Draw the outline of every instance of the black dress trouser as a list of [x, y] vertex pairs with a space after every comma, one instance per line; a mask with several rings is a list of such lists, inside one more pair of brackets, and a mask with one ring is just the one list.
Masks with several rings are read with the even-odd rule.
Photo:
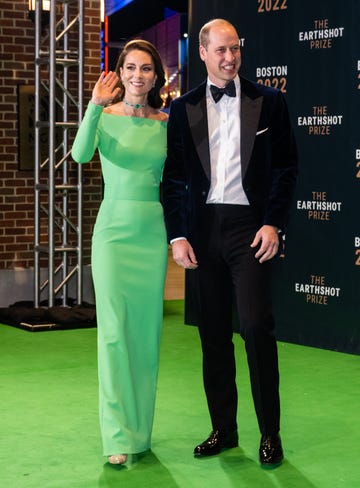
[[249, 206], [218, 204], [207, 204], [201, 220], [201, 229], [202, 243], [196, 251], [199, 266], [197, 270], [199, 305], [199, 329], [203, 354], [203, 380], [213, 429], [228, 429], [232, 430], [237, 428], [237, 406], [236, 369], [234, 353], [232, 311], [235, 302], [241, 335], [245, 342], [253, 398], [260, 431], [263, 434], [272, 435], [280, 431], [280, 409], [278, 360], [271, 301], [271, 262], [259, 263], [255, 256], [256, 250], [250, 247], [258, 228]]

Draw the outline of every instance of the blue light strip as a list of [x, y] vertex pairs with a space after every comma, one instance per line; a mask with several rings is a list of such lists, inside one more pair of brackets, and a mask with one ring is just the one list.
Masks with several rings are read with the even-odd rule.
[[135, 0], [105, 0], [105, 15], [108, 16], [112, 15], [112, 14], [128, 5], [129, 4]]

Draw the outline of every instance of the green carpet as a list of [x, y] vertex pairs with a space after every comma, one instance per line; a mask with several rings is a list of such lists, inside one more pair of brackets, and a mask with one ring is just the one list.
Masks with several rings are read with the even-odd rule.
[[0, 324], [0, 487], [5, 488], [96, 488], [101, 487], [150, 488], [225, 488], [229, 487], [274, 488], [356, 488], [360, 486], [360, 418], [359, 414], [360, 358], [356, 356], [279, 342], [279, 356], [281, 373], [282, 437], [286, 460], [280, 468], [270, 471], [260, 469], [257, 458], [259, 434], [250, 393], [248, 373], [242, 340], [237, 334], [235, 340], [238, 358], [239, 412], [238, 416], [240, 447], [208, 459], [193, 459], [192, 450], [211, 430], [202, 386], [200, 346], [196, 327], [183, 325], [183, 301], [165, 302], [165, 310], [156, 414], [152, 451], [131, 460], [129, 466], [116, 468], [107, 464], [101, 454], [97, 407], [96, 329], [77, 329], [62, 331], [30, 332]]

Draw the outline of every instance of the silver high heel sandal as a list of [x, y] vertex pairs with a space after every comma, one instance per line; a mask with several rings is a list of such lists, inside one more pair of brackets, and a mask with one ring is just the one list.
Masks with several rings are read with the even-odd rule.
[[117, 464], [117, 465], [126, 463], [127, 459], [127, 455], [125, 454], [120, 454], [118, 455], [114, 455], [108, 456], [108, 462], [111, 464]]

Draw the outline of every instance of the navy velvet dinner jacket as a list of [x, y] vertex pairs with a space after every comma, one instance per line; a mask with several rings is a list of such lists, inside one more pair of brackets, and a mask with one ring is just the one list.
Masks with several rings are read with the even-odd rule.
[[[266, 224], [275, 226], [284, 231], [288, 218], [296, 182], [297, 170], [297, 150], [286, 102], [282, 93], [278, 90], [251, 82], [241, 77], [241, 150], [242, 184], [259, 226]], [[206, 81], [196, 88], [176, 99], [171, 103], [168, 125], [168, 152], [163, 175], [163, 198], [165, 219], [169, 240], [181, 236], [186, 237], [194, 245], [199, 238], [199, 219], [209, 191], [211, 174], [206, 103]]]

